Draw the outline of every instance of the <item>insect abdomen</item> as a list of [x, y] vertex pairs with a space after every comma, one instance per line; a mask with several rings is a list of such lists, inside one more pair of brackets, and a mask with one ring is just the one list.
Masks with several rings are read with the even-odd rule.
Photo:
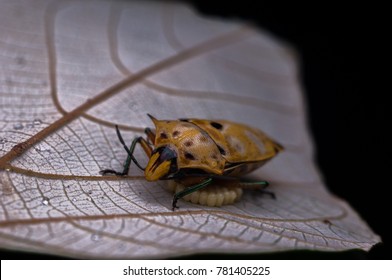
[[284, 148], [277, 143], [260, 130], [245, 125], [223, 120], [201, 120], [193, 119], [187, 121], [196, 125], [206, 132], [213, 140], [217, 146], [222, 156], [230, 163], [238, 163], [262, 161], [271, 158]]

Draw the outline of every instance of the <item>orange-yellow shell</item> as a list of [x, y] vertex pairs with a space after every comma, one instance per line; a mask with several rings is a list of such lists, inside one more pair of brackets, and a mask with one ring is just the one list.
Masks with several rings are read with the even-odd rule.
[[209, 173], [220, 175], [240, 176], [250, 172], [259, 167], [278, 153], [284, 148], [260, 130], [245, 125], [223, 120], [205, 120], [197, 119], [175, 120], [159, 120], [152, 118], [156, 129], [155, 148], [168, 145], [176, 149], [178, 155], [177, 164], [179, 168], [194, 168], [201, 169]]

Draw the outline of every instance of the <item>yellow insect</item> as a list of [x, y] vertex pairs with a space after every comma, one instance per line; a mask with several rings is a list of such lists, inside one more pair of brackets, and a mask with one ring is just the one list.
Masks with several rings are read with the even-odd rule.
[[[240, 181], [240, 177], [258, 168], [272, 158], [279, 152], [283, 150], [282, 146], [259, 130], [246, 125], [224, 120], [181, 119], [177, 120], [159, 120], [148, 114], [155, 126], [155, 131], [149, 128], [144, 129], [148, 139], [136, 137], [128, 149], [116, 125], [116, 129], [118, 137], [128, 154], [123, 171], [119, 172], [109, 169], [102, 170], [100, 174], [114, 174], [122, 176], [127, 174], [132, 160], [140, 169], [144, 170], [145, 177], [148, 181], [167, 180], [174, 180], [187, 187], [174, 194], [172, 204], [173, 211], [179, 199], [217, 182], [221, 185], [229, 185], [236, 181], [241, 185], [258, 185], [264, 188], [269, 185], [267, 181], [253, 182]], [[149, 162], [145, 168], [141, 166], [133, 155], [134, 150], [137, 143], [139, 143], [149, 158]]]

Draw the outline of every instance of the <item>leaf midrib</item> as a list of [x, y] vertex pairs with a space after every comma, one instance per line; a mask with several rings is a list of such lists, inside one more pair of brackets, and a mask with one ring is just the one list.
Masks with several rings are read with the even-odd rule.
[[[16, 145], [8, 152], [0, 158], [0, 169], [6, 169], [9, 163], [16, 158], [20, 156], [31, 147], [59, 129], [76, 119], [92, 108], [110, 98], [123, 90], [148, 77], [159, 72], [202, 54], [238, 41], [252, 34], [253, 30], [246, 26], [243, 26], [235, 30], [203, 42], [187, 49], [147, 67], [142, 70], [127, 77], [98, 94], [95, 97], [88, 99], [82, 104], [69, 112], [61, 112], [65, 115], [34, 135], [27, 140]], [[54, 98], [55, 104], [57, 99], [56, 88], [56, 66], [54, 43], [54, 38], [53, 22], [48, 22], [44, 25], [48, 26], [45, 31], [48, 46], [49, 64], [51, 87], [51, 93]], [[48, 7], [46, 14], [47, 21], [53, 21], [56, 14], [53, 11], [53, 7]]]

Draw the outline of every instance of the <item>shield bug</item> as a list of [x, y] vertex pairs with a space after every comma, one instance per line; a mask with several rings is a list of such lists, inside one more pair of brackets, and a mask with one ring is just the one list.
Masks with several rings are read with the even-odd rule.
[[[116, 125], [116, 131], [119, 139], [128, 155], [122, 173], [109, 169], [101, 170], [101, 175], [112, 174], [122, 176], [127, 174], [132, 161], [143, 171], [147, 181], [168, 180], [174, 180], [176, 184], [171, 184], [174, 194], [172, 204], [173, 211], [177, 207], [178, 199], [185, 197], [186, 200], [205, 205], [216, 206], [232, 203], [243, 193], [238, 189], [253, 186], [258, 186], [265, 192], [274, 197], [273, 193], [263, 190], [269, 183], [265, 181], [252, 182], [241, 180], [242, 176], [260, 167], [283, 150], [283, 147], [260, 130], [246, 125], [224, 120], [181, 119], [177, 120], [159, 120], [148, 114], [155, 126], [155, 130], [148, 128], [144, 129], [147, 139], [140, 137], [136, 137], [128, 149]], [[147, 166], [144, 169], [133, 155], [136, 144], [140, 144], [149, 159]], [[209, 185], [214, 187], [208, 189]]]

